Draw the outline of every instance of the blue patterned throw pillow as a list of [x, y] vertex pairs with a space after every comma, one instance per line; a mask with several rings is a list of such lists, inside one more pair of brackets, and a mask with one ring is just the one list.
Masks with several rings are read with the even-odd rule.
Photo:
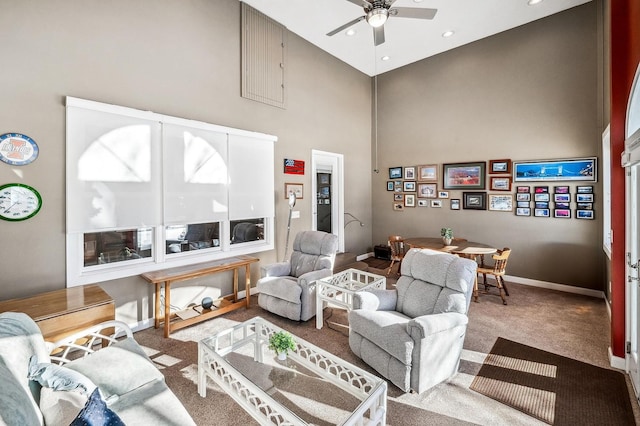
[[96, 388], [89, 398], [84, 408], [80, 412], [70, 425], [71, 426], [125, 426], [124, 423], [117, 414], [107, 407], [105, 402], [102, 399], [97, 388]]

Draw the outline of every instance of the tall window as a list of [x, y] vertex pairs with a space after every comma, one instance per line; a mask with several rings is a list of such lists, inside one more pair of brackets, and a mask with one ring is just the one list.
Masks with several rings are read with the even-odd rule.
[[[273, 249], [274, 185], [273, 136], [266, 135], [142, 111], [73, 98], [67, 98], [67, 277], [69, 285], [77, 285], [134, 275], [156, 269], [193, 263], [240, 254]], [[241, 227], [245, 230], [243, 241], [239, 237]]]

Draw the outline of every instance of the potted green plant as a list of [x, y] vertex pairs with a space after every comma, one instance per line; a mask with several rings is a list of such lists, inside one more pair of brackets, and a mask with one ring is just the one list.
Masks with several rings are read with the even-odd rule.
[[453, 232], [451, 228], [441, 228], [441, 234], [443, 241], [444, 244], [448, 246], [449, 244], [450, 246], [453, 239]]
[[294, 340], [291, 334], [285, 331], [280, 331], [273, 334], [269, 339], [269, 349], [273, 350], [278, 354], [278, 359], [282, 360], [286, 359], [289, 350], [293, 351], [297, 348]]

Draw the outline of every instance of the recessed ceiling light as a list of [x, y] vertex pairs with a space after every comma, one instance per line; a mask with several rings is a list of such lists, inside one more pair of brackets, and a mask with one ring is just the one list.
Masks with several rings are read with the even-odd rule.
[[527, 4], [531, 6], [534, 5], [541, 3], [544, 0], [528, 0], [528, 3]]
[[345, 34], [348, 36], [352, 36], [356, 34], [356, 31], [354, 29], [351, 29], [347, 30]]
[[424, 1], [425, 0], [412, 0], [416, 3], [420, 3]]
[[442, 37], [446, 37], [444, 38], [450, 37], [455, 34], [455, 32], [451, 30], [449, 30], [442, 33]]
[[390, 57], [386, 55], [382, 57], [381, 60], [386, 61], [387, 61], [391, 58]]

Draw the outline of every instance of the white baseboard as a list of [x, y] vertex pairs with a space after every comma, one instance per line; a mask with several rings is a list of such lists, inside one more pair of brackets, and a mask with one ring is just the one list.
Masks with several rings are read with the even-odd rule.
[[549, 289], [588, 296], [605, 299], [605, 295], [603, 291], [596, 290], [549, 282], [519, 277], [505, 275], [504, 277], [505, 281], [520, 284]]
[[356, 256], [356, 261], [361, 261], [368, 258], [373, 257], [374, 257], [374, 253], [373, 252], [369, 252], [364, 254]]
[[613, 355], [611, 347], [609, 347], [608, 350], [608, 355], [611, 367], [625, 371], [626, 371], [626, 362], [625, 358], [618, 357]]

